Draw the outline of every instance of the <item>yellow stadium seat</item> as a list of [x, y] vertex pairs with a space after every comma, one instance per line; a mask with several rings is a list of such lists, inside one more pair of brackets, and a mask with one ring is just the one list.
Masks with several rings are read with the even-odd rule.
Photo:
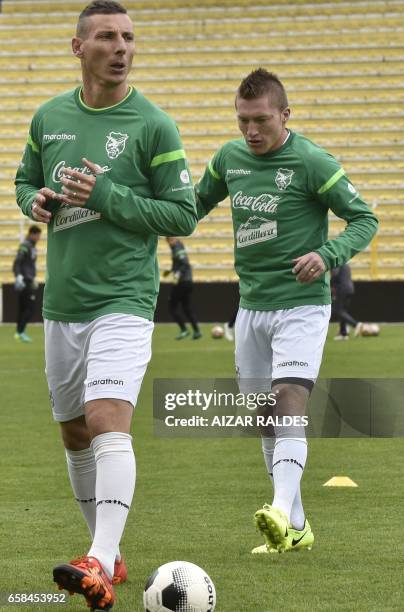
[[[375, 208], [380, 220], [380, 232], [377, 241], [377, 266], [371, 264], [371, 248], [353, 260], [354, 278], [403, 278], [404, 218], [404, 109], [402, 31], [404, 3], [394, 3], [394, 11], [384, 2], [358, 3], [293, 0], [270, 2], [266, 0], [220, 0], [127, 0], [125, 4], [134, 20], [138, 50], [131, 79], [140, 90], [173, 116], [180, 128], [194, 180], [198, 180], [216, 149], [227, 140], [239, 137], [233, 105], [235, 91], [242, 77], [250, 70], [260, 65], [276, 72], [284, 80], [292, 109], [290, 126], [326, 148], [338, 158], [366, 201]], [[26, 142], [30, 119], [38, 106], [50, 97], [77, 86], [80, 81], [79, 63], [71, 56], [70, 43], [78, 13], [83, 7], [81, 0], [67, 0], [62, 6], [46, 0], [26, 2], [5, 2], [0, 22], [0, 263], [0, 281], [10, 280], [9, 263], [30, 221], [22, 217], [15, 204], [13, 178]], [[201, 222], [194, 234], [187, 242], [197, 280], [234, 280], [231, 211], [227, 200]], [[345, 225], [330, 215], [330, 233], [335, 236]], [[169, 263], [169, 251], [161, 244], [158, 255], [164, 263]], [[40, 273], [43, 278], [45, 240], [40, 249]]]

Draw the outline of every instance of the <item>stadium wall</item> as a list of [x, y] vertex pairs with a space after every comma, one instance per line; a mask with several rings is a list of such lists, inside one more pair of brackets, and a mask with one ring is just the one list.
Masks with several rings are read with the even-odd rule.
[[[351, 310], [352, 315], [359, 320], [371, 322], [404, 322], [404, 281], [356, 281]], [[200, 322], [224, 322], [230, 319], [238, 302], [238, 283], [216, 282], [218, 283], [195, 283], [194, 287], [193, 302]], [[17, 309], [16, 293], [12, 284], [4, 284], [2, 294], [3, 322], [15, 322]], [[171, 285], [164, 283], [161, 288], [157, 306], [155, 322], [172, 322], [168, 310], [168, 298]], [[37, 323], [41, 321], [41, 309], [43, 289], [43, 284], [39, 290], [34, 319]]]

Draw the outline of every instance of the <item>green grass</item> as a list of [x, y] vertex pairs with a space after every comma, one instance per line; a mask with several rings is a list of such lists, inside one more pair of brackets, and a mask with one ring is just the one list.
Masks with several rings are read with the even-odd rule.
[[[252, 525], [252, 515], [271, 495], [257, 439], [155, 439], [152, 432], [152, 381], [158, 377], [233, 377], [233, 346], [224, 340], [211, 340], [206, 325], [201, 341], [172, 342], [176, 328], [166, 325], [155, 328], [153, 357], [139, 399], [133, 425], [138, 474], [135, 498], [121, 546], [130, 568], [130, 581], [117, 589], [116, 611], [142, 612], [142, 590], [148, 575], [160, 564], [177, 558], [192, 561], [204, 567], [215, 582], [218, 597], [217, 612], [300, 612], [305, 611], [384, 612], [403, 610], [401, 533], [403, 486], [403, 439], [311, 439], [303, 485], [304, 504], [317, 539], [313, 551], [290, 555], [250, 556], [250, 549], [261, 542]], [[0, 331], [1, 422], [0, 497], [0, 592], [53, 592], [51, 566], [85, 552], [89, 544], [87, 529], [71, 494], [57, 425], [52, 422], [43, 370], [42, 327], [30, 327], [35, 342], [31, 345], [16, 344], [11, 326], [1, 326]], [[379, 338], [359, 338], [346, 343], [332, 342], [333, 328], [325, 350], [321, 375], [327, 377], [401, 377], [404, 326], [384, 326]], [[74, 596], [67, 606], [12, 606], [9, 610], [86, 610], [82, 598]], [[323, 483], [334, 475], [348, 475], [360, 486], [351, 489], [323, 488]]]

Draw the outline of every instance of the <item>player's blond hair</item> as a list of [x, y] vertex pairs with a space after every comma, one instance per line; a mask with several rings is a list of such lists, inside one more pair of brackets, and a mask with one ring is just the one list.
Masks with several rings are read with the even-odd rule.
[[262, 68], [258, 68], [246, 76], [242, 81], [238, 88], [236, 98], [236, 106], [237, 104], [237, 97], [248, 100], [255, 99], [267, 95], [271, 97], [271, 102], [281, 110], [283, 110], [288, 107], [288, 98], [284, 87], [277, 75]]

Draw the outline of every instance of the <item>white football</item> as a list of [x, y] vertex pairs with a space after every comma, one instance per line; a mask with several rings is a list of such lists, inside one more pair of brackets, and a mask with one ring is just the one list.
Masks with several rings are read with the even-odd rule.
[[222, 326], [218, 325], [217, 325], [213, 327], [212, 326], [211, 333], [212, 338], [217, 339], [223, 338], [224, 334], [224, 329]]
[[211, 579], [205, 571], [195, 564], [184, 561], [174, 561], [161, 566], [148, 578], [143, 595], [143, 601], [146, 612], [213, 612], [216, 604], [216, 594], [214, 585]]
[[364, 323], [362, 328], [361, 335], [366, 337], [367, 336], [378, 336], [380, 332], [380, 328], [378, 324], [374, 323]]

